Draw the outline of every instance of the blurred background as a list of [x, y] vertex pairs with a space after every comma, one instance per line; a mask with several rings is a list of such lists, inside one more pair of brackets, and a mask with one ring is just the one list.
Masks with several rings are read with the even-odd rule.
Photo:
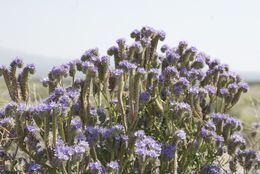
[[[250, 122], [252, 121], [259, 120], [260, 85], [258, 83], [260, 80], [259, 58], [260, 34], [260, 0], [254, 0], [154, 0], [133, 0], [129, 1], [115, 0], [104, 1], [98, 0], [93, 1], [87, 0], [0, 0], [0, 64], [8, 64], [14, 57], [18, 56], [22, 58], [25, 63], [35, 63], [37, 70], [32, 87], [34, 89], [44, 97], [48, 93], [40, 86], [40, 79], [46, 76], [52, 66], [61, 64], [73, 59], [80, 58], [84, 51], [90, 48], [98, 47], [102, 54], [106, 54], [106, 49], [115, 44], [115, 40], [121, 37], [126, 38], [129, 44], [133, 41], [129, 37], [129, 33], [135, 29], [139, 29], [145, 25], [164, 30], [167, 35], [164, 43], [176, 47], [179, 41], [184, 40], [212, 57], [218, 59], [223, 63], [229, 64], [232, 71], [239, 73], [244, 79], [250, 83], [251, 89], [249, 93], [244, 95], [238, 105], [234, 108], [232, 112], [239, 117]], [[9, 101], [4, 82], [2, 78], [0, 78], [0, 107], [4, 102]]]

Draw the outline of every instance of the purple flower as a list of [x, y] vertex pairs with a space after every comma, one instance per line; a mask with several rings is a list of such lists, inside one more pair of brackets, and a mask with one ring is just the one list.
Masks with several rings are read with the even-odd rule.
[[35, 108], [36, 113], [37, 112], [43, 112], [50, 111], [52, 108], [53, 107], [49, 104], [43, 103], [39, 105]]
[[62, 161], [66, 161], [69, 160], [70, 156], [72, 156], [74, 154], [74, 150], [73, 150], [74, 148], [67, 146], [65, 146], [64, 142], [60, 139], [58, 139], [56, 143], [55, 154], [54, 154], [56, 158]]
[[228, 71], [229, 67], [227, 64], [222, 64], [218, 65], [218, 68], [217, 69], [221, 72]]
[[224, 140], [223, 136], [218, 135], [214, 134], [216, 135], [214, 137], [216, 142], [224, 142]]
[[143, 130], [139, 130], [135, 132], [134, 135], [135, 136], [138, 138], [142, 138], [145, 137], [145, 132]]
[[181, 77], [178, 81], [177, 83], [185, 87], [186, 89], [188, 87], [190, 82], [184, 77]]
[[74, 152], [77, 154], [82, 154], [86, 152], [87, 151], [89, 151], [89, 143], [83, 140], [81, 142], [80, 140], [78, 144], [73, 146]]
[[214, 113], [212, 114], [213, 122], [215, 122], [215, 124], [219, 121], [225, 121], [229, 116], [226, 114], [218, 113]]
[[144, 47], [146, 47], [151, 44], [151, 39], [146, 37], [143, 37], [141, 40], [141, 45]]
[[6, 104], [4, 108], [5, 108], [5, 112], [8, 113], [10, 111], [15, 111], [17, 108], [17, 104], [13, 102], [9, 102], [11, 103]]
[[239, 88], [240, 89], [244, 92], [247, 92], [249, 89], [249, 85], [247, 83], [243, 82], [239, 82], [238, 84]]
[[236, 74], [238, 73], [232, 72], [229, 71], [228, 74], [229, 77], [234, 80], [236, 79], [238, 75]]
[[107, 53], [110, 57], [111, 56], [118, 53], [118, 47], [114, 46], [110, 47], [107, 51]]
[[214, 60], [210, 60], [208, 63], [209, 67], [212, 68], [220, 64], [219, 60], [215, 59]]
[[121, 68], [128, 70], [135, 69], [137, 66], [136, 65], [131, 63], [127, 60], [122, 60], [124, 61], [119, 62], [120, 69]]
[[133, 43], [130, 47], [130, 49], [134, 49], [138, 52], [142, 50], [142, 45], [140, 41], [137, 41]]
[[120, 76], [125, 72], [121, 69], [116, 69], [112, 71], [112, 74], [115, 76]]
[[28, 132], [33, 133], [35, 133], [39, 131], [39, 128], [34, 126], [35, 125], [27, 125], [26, 128], [28, 131]]
[[115, 139], [116, 141], [120, 142], [124, 142], [128, 141], [129, 137], [128, 136], [123, 134], [120, 134], [116, 136]]
[[176, 68], [177, 67], [171, 66], [169, 66], [165, 68], [164, 73], [166, 76], [175, 76], [178, 72]]
[[11, 118], [4, 118], [0, 120], [0, 125], [7, 125], [7, 124], [11, 125], [13, 123], [13, 119]]
[[32, 172], [40, 170], [42, 167], [40, 164], [35, 163], [31, 163], [31, 165], [30, 163], [27, 169], [28, 172]]
[[87, 127], [85, 132], [86, 138], [87, 141], [91, 144], [95, 143], [98, 139], [101, 132], [101, 128], [97, 127]]
[[231, 138], [231, 142], [236, 143], [234, 144], [239, 144], [243, 145], [247, 142], [245, 140], [240, 134], [236, 133], [232, 135]]
[[153, 33], [156, 31], [151, 27], [147, 26], [143, 26], [145, 27], [142, 27], [141, 31], [144, 35], [145, 34], [146, 37], [148, 37]]
[[119, 46], [121, 46], [125, 45], [126, 41], [124, 38], [121, 38], [116, 41]]
[[61, 105], [63, 109], [65, 109], [69, 107], [70, 107], [70, 98], [68, 96], [64, 95], [65, 96], [61, 96], [59, 100], [59, 102]]
[[102, 164], [98, 161], [94, 162], [90, 162], [89, 165], [89, 169], [94, 172], [101, 172], [102, 170]]
[[228, 89], [232, 90], [230, 91], [236, 91], [234, 90], [238, 89], [238, 85], [236, 83], [232, 83], [228, 85]]
[[247, 159], [254, 158], [256, 158], [256, 151], [255, 150], [247, 149], [246, 150], [242, 150], [238, 151], [238, 156], [243, 157], [247, 157]]
[[177, 130], [176, 132], [175, 130], [175, 135], [177, 139], [181, 140], [185, 140], [186, 138], [186, 133], [182, 130]]
[[160, 71], [161, 70], [156, 68], [152, 68], [149, 70], [149, 74], [152, 74], [157, 76], [158, 74], [159, 76]]
[[56, 89], [55, 87], [54, 94], [57, 96], [61, 96], [65, 94], [66, 90], [62, 87], [57, 87]]
[[189, 47], [191, 48], [187, 49], [187, 51], [193, 53], [194, 54], [198, 52], [196, 51], [198, 51], [196, 47]]
[[140, 37], [140, 31], [136, 29], [132, 31], [130, 35], [131, 35], [132, 38]]
[[78, 145], [75, 145], [73, 148], [75, 153], [77, 154], [81, 154], [85, 153], [86, 149], [82, 146]]
[[117, 124], [113, 127], [116, 129], [120, 131], [123, 131], [124, 130], [124, 126], [121, 124]]
[[36, 73], [35, 72], [35, 65], [33, 64], [27, 64], [25, 68], [26, 69], [32, 74]]
[[[89, 49], [85, 51], [84, 56], [88, 57], [86, 58], [89, 59], [92, 57], [98, 56], [98, 50], [99, 52], [98, 48], [91, 48], [93, 49]], [[81, 60], [84, 61], [86, 60]]]
[[112, 161], [108, 163], [107, 166], [109, 168], [113, 170], [118, 170], [119, 169], [119, 165], [117, 161]]
[[78, 89], [74, 88], [69, 88], [67, 89], [66, 90], [67, 94], [71, 99], [75, 101], [79, 96], [80, 94]]
[[91, 107], [89, 112], [91, 112], [89, 113], [93, 116], [97, 116], [97, 108], [95, 107]]
[[161, 145], [155, 141], [152, 137], [145, 136], [141, 138], [138, 138], [136, 142], [135, 143], [135, 154], [139, 155], [138, 156], [155, 158], [159, 157], [159, 156], [161, 152]]
[[0, 65], [0, 71], [4, 71], [7, 70], [6, 66], [2, 65]]
[[116, 131], [117, 130], [113, 127], [111, 128], [103, 128], [102, 131], [103, 136], [107, 139], [111, 137]]
[[5, 111], [2, 109], [0, 109], [0, 118], [3, 118], [5, 115]]
[[229, 92], [227, 88], [221, 88], [220, 91], [221, 96], [225, 96], [229, 94]]
[[185, 41], [180, 41], [179, 44], [179, 48], [186, 48], [188, 45], [189, 44]]
[[71, 125], [76, 129], [80, 129], [82, 126], [82, 124], [81, 120], [77, 119], [72, 119], [71, 121]]
[[190, 80], [191, 79], [198, 79], [198, 80], [202, 79], [205, 75], [205, 73], [200, 69], [196, 69], [192, 68], [189, 72], [186, 72], [189, 74], [187, 74]]
[[167, 45], [165, 43], [163, 46], [162, 44], [161, 50], [163, 53], [169, 49], [171, 48]]
[[184, 93], [184, 89], [181, 85], [175, 84], [173, 87], [173, 91], [175, 95], [180, 95]]
[[142, 92], [140, 94], [140, 101], [141, 101], [145, 103], [147, 103], [150, 99], [150, 93], [146, 91]]
[[203, 127], [201, 130], [201, 135], [202, 137], [207, 139], [208, 138], [213, 137], [217, 134], [213, 131], [208, 130]]
[[190, 105], [188, 103], [182, 102], [171, 102], [171, 105], [176, 108], [177, 112], [179, 110], [186, 111], [190, 111], [191, 109]]
[[189, 89], [190, 94], [197, 95], [195, 94], [199, 94], [200, 89], [198, 87], [194, 86]]
[[62, 76], [67, 76], [68, 75], [69, 67], [66, 65], [63, 65], [59, 66], [54, 66], [50, 72], [54, 78], [60, 78]]
[[166, 58], [169, 63], [173, 63], [174, 64], [180, 59], [180, 55], [178, 53], [174, 52], [171, 50], [169, 51], [167, 51], [166, 54]]
[[217, 90], [216, 87], [215, 87], [211, 85], [206, 85], [205, 88], [208, 92], [210, 94], [216, 94]]
[[21, 67], [23, 64], [23, 62], [21, 58], [17, 57], [12, 61], [11, 65], [18, 65], [16, 66]]
[[220, 167], [214, 164], [206, 164], [201, 170], [199, 173], [200, 174], [221, 174], [221, 170]]
[[166, 35], [166, 33], [165, 32], [161, 30], [162, 31], [157, 31], [157, 34], [160, 40], [163, 41], [165, 39]]
[[93, 63], [89, 61], [86, 61], [82, 63], [83, 71], [86, 72], [88, 71], [96, 73], [97, 71], [97, 69]]
[[213, 121], [209, 120], [211, 121], [207, 121], [204, 126], [206, 126], [204, 127], [211, 130], [215, 130], [216, 128], [216, 127]]
[[77, 142], [84, 141], [86, 141], [86, 136], [82, 133], [80, 132], [75, 138]]
[[137, 73], [142, 74], [142, 75], [146, 73], [145, 69], [143, 68], [138, 68], [137, 71]]
[[194, 62], [195, 62], [199, 63], [204, 64], [205, 60], [205, 59], [202, 55], [198, 55], [195, 60]]
[[242, 126], [241, 121], [238, 120], [232, 117], [230, 117], [226, 119], [226, 125], [230, 125], [235, 128], [240, 127]]
[[176, 146], [174, 145], [165, 144], [162, 146], [162, 150], [161, 154], [167, 158], [169, 160], [171, 160], [174, 156], [174, 154], [176, 150]]

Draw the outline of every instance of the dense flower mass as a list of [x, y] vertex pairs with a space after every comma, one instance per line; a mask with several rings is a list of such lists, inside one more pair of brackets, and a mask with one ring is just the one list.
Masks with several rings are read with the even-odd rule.
[[[237, 74], [229, 70], [229, 66], [211, 58], [183, 40], [175, 48], [164, 44], [159, 50], [158, 45], [167, 38], [165, 32], [146, 26], [139, 30], [134, 30], [130, 35], [133, 39], [133, 43], [128, 44], [126, 39], [120, 38], [107, 51], [107, 55], [100, 55], [98, 48], [89, 49], [80, 58], [61, 65], [52, 67], [41, 83], [48, 91], [49, 95], [40, 101], [38, 96], [31, 95], [29, 77], [35, 73], [36, 69], [33, 64], [27, 64], [24, 68], [22, 59], [16, 58], [11, 62], [10, 68], [0, 65], [0, 76], [4, 79], [11, 101], [0, 109], [0, 173], [76, 173], [80, 174], [87, 173], [103, 174], [136, 173], [144, 174], [151, 173], [165, 173], [180, 174], [194, 173], [208, 174], [235, 173], [242, 169], [247, 173], [257, 172], [260, 168], [259, 151], [250, 149], [247, 138], [242, 131], [242, 122], [228, 114], [232, 108], [239, 100], [242, 93], [247, 92], [249, 87]], [[252, 139], [257, 139], [260, 123], [253, 123], [252, 128]]]

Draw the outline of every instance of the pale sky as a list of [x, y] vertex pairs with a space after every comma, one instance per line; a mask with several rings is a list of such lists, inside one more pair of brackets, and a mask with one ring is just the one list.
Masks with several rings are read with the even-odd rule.
[[242, 72], [260, 72], [259, 65], [260, 67], [260, 0], [156, 0], [88, 0], [0, 0], [0, 47], [10, 49], [18, 50], [27, 53], [44, 56], [62, 58], [66, 59], [70, 58], [74, 59], [79, 58], [86, 49], [96, 47], [100, 48], [101, 52], [105, 54], [108, 47], [114, 45], [116, 39], [122, 37], [127, 38], [129, 44], [133, 42], [129, 38], [130, 32], [134, 29], [139, 29], [145, 25], [164, 30], [167, 34], [165, 43], [171, 46], [177, 46], [178, 42], [185, 39], [191, 45], [224, 63], [229, 63], [232, 70]]

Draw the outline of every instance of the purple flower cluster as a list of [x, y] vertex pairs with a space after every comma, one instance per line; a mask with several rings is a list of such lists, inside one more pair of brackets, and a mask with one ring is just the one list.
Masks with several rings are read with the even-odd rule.
[[135, 143], [135, 154], [142, 157], [147, 157], [156, 158], [160, 156], [161, 152], [161, 144], [157, 143], [153, 138], [145, 135], [144, 132], [140, 131], [136, 131], [138, 132], [135, 132], [135, 137], [136, 135], [137, 139]]
[[165, 157], [166, 157], [167, 160], [171, 160], [174, 156], [174, 154], [176, 151], [176, 146], [174, 145], [164, 144], [162, 147], [161, 155]]
[[208, 164], [206, 165], [201, 169], [200, 174], [221, 174], [221, 170], [220, 167], [214, 164]]
[[[28, 64], [17, 76], [17, 69], [22, 67], [22, 60], [18, 58], [11, 62], [10, 69], [0, 65], [0, 76], [3, 76], [12, 101], [0, 110], [1, 148], [5, 149], [4, 164], [14, 164], [11, 168], [13, 173], [17, 169], [24, 168], [22, 172], [37, 173], [41, 172], [50, 173], [85, 173], [206, 173], [218, 174], [225, 170], [226, 166], [218, 166], [218, 159], [223, 159], [225, 163], [230, 164], [230, 170], [234, 173], [238, 164], [248, 171], [254, 168], [257, 152], [246, 150], [246, 140], [241, 136], [242, 122], [226, 114], [240, 99], [241, 94], [248, 91], [248, 85], [236, 74], [229, 71], [229, 67], [199, 51], [194, 47], [182, 40], [176, 48], [164, 44], [161, 48], [161, 52], [157, 52], [159, 43], [165, 39], [165, 32], [146, 26], [139, 30], [135, 30], [130, 34], [134, 40], [133, 44], [127, 45], [126, 39], [121, 38], [116, 41], [116, 46], [110, 47], [107, 51], [108, 56], [101, 56], [97, 48], [87, 50], [80, 58], [59, 66], [54, 66], [49, 73], [47, 78], [42, 81], [44, 86], [48, 88], [49, 96], [37, 103], [30, 99], [29, 75], [34, 73], [36, 67], [32, 64]], [[17, 154], [25, 154], [23, 159], [8, 153], [10, 144], [18, 147]], [[15, 158], [19, 163], [15, 164], [8, 157]], [[109, 67], [110, 62], [114, 63], [114, 68]], [[253, 128], [255, 132], [258, 126], [256, 123]], [[224, 154], [231, 158], [222, 158]], [[20, 167], [25, 163], [26, 167]]]
[[73, 155], [82, 154], [89, 151], [89, 146], [88, 142], [84, 141], [81, 141], [77, 144], [72, 146], [68, 146], [64, 144], [63, 140], [59, 139], [58, 139], [56, 143], [55, 153], [55, 157], [59, 160], [62, 161], [66, 161], [70, 159]]
[[177, 130], [176, 132], [175, 130], [175, 135], [178, 140], [185, 140], [186, 139], [186, 135], [185, 131], [181, 130]]

